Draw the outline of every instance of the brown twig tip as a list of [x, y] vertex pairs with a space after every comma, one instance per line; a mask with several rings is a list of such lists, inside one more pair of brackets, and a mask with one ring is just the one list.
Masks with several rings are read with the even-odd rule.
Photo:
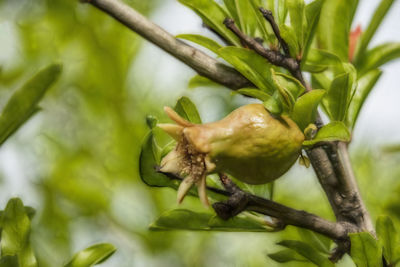
[[272, 11], [266, 9], [262, 7], [259, 7], [260, 12], [264, 15], [263, 16], [267, 18], [267, 17], [271, 17], [273, 20], [273, 15]]
[[235, 24], [235, 23], [234, 19], [228, 17], [224, 19], [223, 24], [228, 28], [233, 27], [231, 26]]

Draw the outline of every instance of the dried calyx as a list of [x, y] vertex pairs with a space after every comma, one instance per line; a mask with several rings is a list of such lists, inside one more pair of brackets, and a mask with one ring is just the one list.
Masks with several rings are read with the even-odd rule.
[[287, 116], [274, 117], [260, 104], [248, 104], [237, 109], [220, 121], [204, 124], [194, 124], [185, 120], [169, 107], [164, 108], [167, 114], [177, 124], [157, 124], [161, 128], [177, 141], [176, 147], [161, 160], [161, 171], [172, 173], [185, 177], [178, 190], [178, 202], [182, 201], [184, 197], [193, 185], [197, 184], [199, 196], [203, 204], [208, 205], [206, 190], [206, 174], [218, 172], [225, 172], [246, 183], [253, 184], [262, 184], [275, 180], [287, 171], [294, 163], [300, 154], [304, 135], [293, 121]]

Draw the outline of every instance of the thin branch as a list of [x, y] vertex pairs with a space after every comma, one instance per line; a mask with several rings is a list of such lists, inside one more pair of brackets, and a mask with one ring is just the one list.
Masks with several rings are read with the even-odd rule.
[[231, 89], [237, 89], [245, 87], [253, 87], [252, 83], [250, 82], [238, 72], [234, 69], [223, 64], [199, 50], [177, 39], [172, 35], [157, 25], [153, 23], [129, 6], [122, 2], [117, 0], [85, 0], [89, 3], [108, 14], [129, 28], [187, 65], [193, 69], [201, 75], [206, 77]]
[[[229, 29], [248, 47], [252, 49], [257, 53], [267, 59], [271, 64], [282, 67], [286, 69], [297, 79], [304, 85], [306, 84], [300, 70], [300, 66], [299, 62], [295, 59], [285, 55], [278, 51], [266, 49], [264, 46], [252, 38], [243, 33], [235, 24], [234, 20], [231, 18], [226, 18], [224, 21], [225, 26]], [[304, 87], [307, 89], [307, 86]]]
[[288, 44], [286, 42], [281, 36], [279, 28], [273, 16], [272, 12], [261, 7], [259, 9], [262, 14], [263, 14], [264, 18], [268, 21], [272, 28], [274, 33], [284, 52], [286, 56], [290, 57], [290, 52]]

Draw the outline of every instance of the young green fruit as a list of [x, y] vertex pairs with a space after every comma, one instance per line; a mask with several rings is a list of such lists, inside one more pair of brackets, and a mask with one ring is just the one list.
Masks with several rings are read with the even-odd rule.
[[263, 184], [275, 180], [286, 172], [294, 163], [300, 154], [304, 138], [303, 134], [294, 121], [287, 116], [273, 117], [262, 104], [249, 104], [235, 110], [222, 120], [216, 122], [203, 124], [192, 124], [181, 117], [170, 108], [166, 107], [165, 110], [169, 117], [178, 124], [158, 124], [158, 126], [178, 141], [176, 147], [161, 160], [161, 171], [175, 173], [185, 177], [178, 190], [178, 202], [182, 201], [187, 192], [193, 184], [197, 184], [200, 198], [204, 204], [208, 205], [206, 193], [206, 175], [212, 173], [225, 172], [248, 184]]

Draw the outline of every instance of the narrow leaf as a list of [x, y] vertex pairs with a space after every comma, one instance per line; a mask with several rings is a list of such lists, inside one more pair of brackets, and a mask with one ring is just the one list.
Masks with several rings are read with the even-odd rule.
[[193, 42], [202, 46], [206, 48], [215, 53], [217, 53], [218, 49], [220, 49], [222, 46], [215, 41], [211, 39], [201, 35], [191, 34], [179, 34], [181, 35], [177, 35], [176, 38], [183, 39]]
[[369, 233], [365, 232], [360, 232], [362, 233], [357, 233], [349, 234], [351, 241], [351, 251], [350, 255], [357, 266], [370, 267], [378, 267], [382, 266], [382, 251], [376, 240]]
[[367, 28], [363, 34], [362, 33], [360, 44], [357, 50], [356, 61], [358, 57], [362, 57], [377, 29], [378, 29], [394, 1], [395, 0], [381, 0], [379, 5], [375, 11], [373, 16]]
[[239, 231], [252, 232], [267, 231], [264, 227], [255, 221], [242, 217], [236, 217], [226, 221], [219, 218], [212, 214], [206, 213], [199, 213], [184, 209], [176, 209], [164, 213], [154, 222], [150, 226], [150, 230], [160, 231], [171, 230], [181, 230], [204, 231]]
[[[308, 50], [309, 51], [314, 38], [320, 16], [321, 9], [323, 5], [324, 1], [325, 0], [316, 0], [306, 5], [305, 10], [305, 14], [307, 25], [307, 26], [304, 33], [304, 41], [303, 58], [307, 58], [308, 54]], [[304, 62], [305, 60], [301, 61]]]
[[377, 220], [376, 227], [379, 243], [383, 248], [383, 254], [388, 264], [394, 266], [394, 260], [400, 255], [396, 255], [396, 248], [398, 244], [399, 239], [398, 234], [390, 217], [386, 216], [379, 216]]
[[252, 88], [244, 88], [237, 90], [237, 93], [241, 93], [240, 94], [256, 98], [264, 102], [271, 98], [272, 97], [268, 94], [260, 90]]
[[318, 106], [326, 92], [325, 90], [313, 90], [305, 94], [298, 99], [295, 104], [291, 117], [297, 124], [301, 130], [304, 130], [309, 124], [314, 122], [316, 118], [317, 110]]
[[200, 124], [201, 124], [201, 119], [197, 109], [194, 103], [187, 97], [181, 97], [177, 102], [174, 108], [175, 111], [181, 116], [185, 119], [193, 123]]
[[285, 240], [280, 242], [277, 244], [288, 248], [289, 248], [293, 250], [313, 263], [318, 266], [325, 267], [330, 266], [334, 266], [325, 256], [318, 252], [318, 251], [308, 244], [301, 241], [291, 240]]
[[13, 94], [4, 108], [0, 116], [0, 145], [4, 143], [8, 137], [12, 134], [30, 117], [38, 111], [37, 105], [48, 89], [55, 81], [61, 72], [61, 65], [51, 65], [41, 71], [32, 78]]
[[332, 120], [343, 121], [345, 118], [346, 113], [348, 104], [350, 99], [350, 94], [351, 90], [349, 73], [345, 73], [337, 76], [332, 82], [330, 88], [327, 93], [324, 99], [324, 104], [328, 112], [330, 117]]
[[[296, 37], [297, 42], [301, 52], [304, 47], [304, 35], [305, 13], [305, 5], [304, 0], [286, 0], [289, 14], [291, 27], [293, 27]], [[301, 55], [296, 55], [296, 57], [300, 56]]]
[[300, 255], [298, 253], [291, 249], [283, 249], [283, 250], [273, 253], [268, 254], [268, 258], [269, 257], [273, 260], [280, 263], [284, 263], [292, 261], [297, 261], [304, 262], [308, 261], [307, 259]]
[[226, 40], [236, 46], [240, 46], [240, 42], [238, 38], [228, 29], [227, 29], [223, 23], [224, 19], [229, 15], [222, 8], [219, 4], [212, 0], [179, 0], [179, 2], [185, 5], [190, 8], [198, 14], [208, 26], [212, 28], [222, 36]]
[[320, 14], [318, 34], [320, 43], [322, 49], [325, 49], [339, 56], [342, 61], [346, 62], [348, 61], [349, 45], [349, 37], [350, 29], [355, 11], [358, 4], [358, 0], [325, 0], [325, 1]]
[[111, 256], [116, 250], [116, 249], [113, 245], [105, 243], [101, 244], [97, 244], [87, 248], [75, 254], [69, 263], [66, 264], [65, 267], [88, 267], [99, 264], [103, 262]]
[[3, 213], [2, 220], [1, 243], [1, 247], [2, 257], [7, 256], [17, 256], [21, 266], [28, 267], [37, 267], [37, 262], [29, 241], [30, 231], [30, 220], [27, 214], [24, 206], [21, 200], [17, 198], [14, 198], [9, 200]]
[[387, 43], [378, 46], [366, 52], [365, 56], [364, 56], [360, 63], [356, 65], [357, 68], [360, 73], [363, 74], [371, 70], [379, 67], [391, 61], [400, 57], [400, 43]]
[[368, 72], [364, 75], [359, 78], [357, 84], [357, 88], [352, 98], [349, 108], [347, 118], [350, 125], [353, 129], [358, 119], [359, 113], [365, 102], [369, 94], [374, 87], [376, 83], [379, 79], [381, 77], [382, 71], [378, 69], [375, 69]]
[[271, 94], [274, 92], [273, 85], [271, 74], [271, 64], [267, 62], [267, 60], [253, 51], [248, 49], [235, 47], [224, 47], [218, 50], [218, 54], [225, 60], [232, 65], [243, 75], [259, 88], [268, 93]]
[[303, 142], [303, 146], [311, 146], [320, 142], [329, 141], [335, 141], [350, 142], [351, 138], [351, 135], [349, 131], [343, 122], [335, 121], [334, 121], [322, 127], [317, 133], [314, 139], [310, 140], [307, 140]]
[[188, 84], [188, 88], [191, 89], [198, 87], [221, 87], [221, 85], [203, 76], [197, 75], [195, 75], [190, 79]]

